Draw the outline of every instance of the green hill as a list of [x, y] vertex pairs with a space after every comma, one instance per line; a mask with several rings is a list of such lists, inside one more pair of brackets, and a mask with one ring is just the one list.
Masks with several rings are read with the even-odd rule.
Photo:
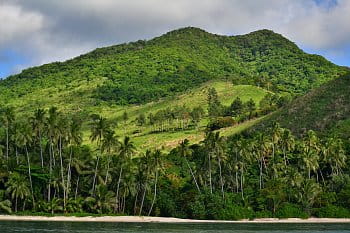
[[[155, 114], [160, 110], [179, 107], [194, 108], [200, 106], [207, 110], [207, 90], [211, 87], [216, 88], [222, 105], [229, 106], [236, 97], [240, 97], [244, 103], [251, 99], [258, 105], [261, 99], [268, 93], [299, 95], [345, 73], [346, 69], [335, 65], [320, 56], [307, 54], [302, 51], [292, 42], [280, 35], [268, 30], [262, 30], [239, 36], [224, 36], [212, 34], [197, 28], [190, 27], [173, 31], [148, 41], [140, 41], [97, 49], [89, 53], [64, 62], [57, 62], [27, 69], [18, 74], [0, 81], [0, 106], [13, 106], [19, 115], [28, 115], [38, 108], [47, 109], [54, 105], [63, 113], [78, 114], [80, 119], [85, 120], [92, 114], [99, 113], [114, 123], [118, 135], [130, 135], [139, 147], [160, 146], [171, 147], [184, 138], [190, 138], [194, 143], [201, 140], [209, 120], [207, 116], [199, 122], [198, 127], [174, 132], [154, 132], [151, 126], [143, 127], [138, 126], [136, 118], [141, 114]], [[241, 131], [254, 124], [259, 118], [221, 130], [226, 135]], [[84, 125], [85, 140], [88, 140], [88, 126]], [[129, 119], [123, 122], [122, 116], [126, 111]]]
[[322, 135], [326, 136], [330, 134], [336, 134], [348, 138], [350, 134], [350, 73], [341, 77], [327, 83], [318, 88], [311, 91], [304, 96], [297, 98], [287, 106], [274, 113], [265, 119], [259, 124], [253, 127], [254, 130], [271, 126], [275, 122], [279, 122], [282, 127], [289, 128], [297, 135], [301, 135], [310, 129], [318, 132]]
[[[308, 90], [336, 77], [344, 72], [344, 68], [334, 65], [320, 56], [306, 54], [293, 43], [280, 35], [268, 30], [262, 30], [241, 36], [223, 36], [211, 34], [196, 28], [184, 28], [167, 33], [160, 37], [147, 41], [141, 41], [97, 49], [89, 53], [64, 62], [58, 62], [27, 69], [21, 73], [0, 81], [0, 102], [15, 105], [21, 108], [28, 105], [21, 104], [30, 98], [35, 105], [45, 106], [49, 102], [61, 97], [65, 100], [64, 105], [79, 96], [82, 103], [69, 106], [72, 111], [86, 106], [97, 105], [104, 101], [117, 104], [142, 104], [180, 93], [198, 86], [210, 80], [224, 79], [233, 81], [238, 84], [250, 84], [257, 85], [279, 92], [304, 93]], [[45, 99], [40, 97], [45, 94]]]

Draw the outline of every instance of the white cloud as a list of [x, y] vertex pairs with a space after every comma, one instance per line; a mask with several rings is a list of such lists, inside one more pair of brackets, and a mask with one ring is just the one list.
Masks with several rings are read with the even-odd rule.
[[39, 13], [23, 11], [20, 6], [14, 5], [8, 5], [0, 3], [0, 20], [1, 24], [0, 31], [0, 45], [3, 44], [8, 43], [12, 41], [20, 39], [21, 40], [26, 39], [28, 36], [41, 30], [43, 26], [43, 17]]
[[227, 34], [242, 34], [258, 29], [267, 28], [283, 34], [304, 47], [314, 49], [327, 50], [335, 52], [349, 45], [350, 37], [350, 28], [348, 24], [350, 20], [350, 0], [338, 0], [335, 5], [335, 0], [304, 0], [179, 0], [59, 0], [2, 0], [0, 7], [0, 51], [5, 48], [18, 49], [25, 55], [31, 58], [33, 64], [39, 64], [59, 60], [63, 60], [78, 55], [94, 48], [117, 43], [141, 39], [147, 39], [177, 28], [187, 26], [193, 26], [200, 27], [214, 33]]

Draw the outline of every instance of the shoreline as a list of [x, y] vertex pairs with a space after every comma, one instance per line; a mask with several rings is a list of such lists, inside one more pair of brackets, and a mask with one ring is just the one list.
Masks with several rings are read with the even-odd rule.
[[66, 216], [54, 216], [50, 217], [44, 216], [27, 216], [5, 215], [0, 215], [0, 221], [43, 221], [66, 222], [104, 222], [127, 223], [350, 223], [350, 218], [310, 218], [306, 219], [294, 218], [281, 219], [275, 218], [265, 218], [250, 220], [246, 219], [242, 220], [237, 220], [233, 221], [229, 220], [207, 220], [185, 219], [176, 218], [168, 217], [156, 217], [122, 216], [106, 216], [96, 217], [88, 216], [84, 217]]

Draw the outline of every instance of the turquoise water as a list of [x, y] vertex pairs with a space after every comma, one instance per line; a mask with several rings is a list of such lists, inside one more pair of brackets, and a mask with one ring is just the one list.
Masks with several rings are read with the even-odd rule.
[[227, 233], [231, 232], [236, 233], [250, 233], [254, 232], [265, 233], [271, 232], [276, 233], [283, 233], [287, 232], [300, 233], [350, 233], [350, 224], [260, 224], [254, 223], [246, 224], [242, 223], [236, 224], [220, 224], [214, 223], [198, 224], [187, 224], [179, 223], [175, 224], [161, 223], [97, 223], [91, 222], [87, 223], [57, 222], [27, 222], [5, 221], [0, 223], [0, 232], [3, 233], [22, 232], [27, 233], [35, 233], [54, 232], [60, 233], [67, 232], [78, 233], [100, 233], [131, 232], [146, 232], [163, 233], [167, 232], [176, 233]]

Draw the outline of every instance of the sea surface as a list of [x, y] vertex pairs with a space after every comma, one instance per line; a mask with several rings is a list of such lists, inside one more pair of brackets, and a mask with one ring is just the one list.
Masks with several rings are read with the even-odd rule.
[[265, 233], [271, 232], [276, 233], [283, 233], [287, 232], [300, 233], [350, 233], [350, 224], [323, 224], [325, 223], [313, 224], [309, 223], [305, 224], [295, 224], [291, 223], [283, 224], [279, 223], [275, 224], [269, 223], [265, 223], [261, 224], [257, 223], [204, 223], [176, 223], [172, 224], [166, 223], [109, 223], [87, 222], [44, 222], [0, 221], [0, 233], [7, 233], [19, 232], [32, 233], [56, 232], [59, 233], [63, 232], [82, 233], [98, 233], [131, 232], [142, 232], [163, 233], [167, 232], [176, 233], [229, 233], [250, 233], [254, 232]]

